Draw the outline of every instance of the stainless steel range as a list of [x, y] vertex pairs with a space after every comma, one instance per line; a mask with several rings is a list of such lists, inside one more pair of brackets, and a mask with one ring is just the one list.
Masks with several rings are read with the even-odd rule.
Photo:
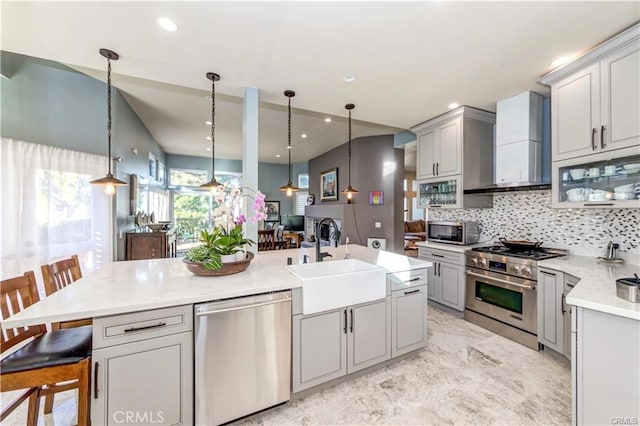
[[533, 349], [538, 349], [537, 332], [537, 261], [565, 255], [567, 251], [554, 249], [540, 248], [524, 251], [512, 250], [502, 246], [477, 247], [467, 252], [466, 259], [467, 266], [466, 283], [465, 319]]

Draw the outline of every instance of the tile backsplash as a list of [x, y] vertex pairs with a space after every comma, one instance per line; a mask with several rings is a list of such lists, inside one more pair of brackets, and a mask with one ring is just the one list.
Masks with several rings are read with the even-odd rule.
[[640, 254], [640, 209], [551, 209], [551, 190], [510, 193], [494, 194], [494, 207], [490, 209], [427, 209], [427, 216], [429, 221], [446, 220], [459, 220], [478, 221], [481, 233], [480, 241], [497, 241], [498, 236], [513, 239], [538, 240], [544, 242], [544, 246], [569, 249], [572, 254], [588, 256], [602, 256], [609, 241], [621, 243], [628, 260], [636, 260]]

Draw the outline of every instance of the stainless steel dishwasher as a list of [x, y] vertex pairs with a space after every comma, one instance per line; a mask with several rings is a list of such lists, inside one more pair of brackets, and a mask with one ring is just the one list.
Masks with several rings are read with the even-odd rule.
[[291, 291], [257, 295], [195, 305], [195, 355], [194, 375], [195, 379], [195, 425], [218, 425], [284, 402], [290, 399], [291, 343]]

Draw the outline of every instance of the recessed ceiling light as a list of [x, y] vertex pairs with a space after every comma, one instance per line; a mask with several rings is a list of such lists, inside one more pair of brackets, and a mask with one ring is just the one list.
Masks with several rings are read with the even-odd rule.
[[307, 134], [301, 134], [301, 138], [307, 138]]
[[213, 123], [212, 122], [208, 120], [204, 123], [209, 126]]
[[332, 121], [333, 120], [329, 117], [327, 117], [323, 120], [328, 123]]
[[208, 140], [212, 140], [211, 136], [207, 136], [206, 139]]
[[449, 109], [454, 109], [458, 107], [459, 105], [458, 103], [452, 102], [454, 103], [450, 103], [448, 106]]
[[282, 156], [280, 154], [276, 154], [276, 158], [280, 158]]
[[570, 61], [571, 59], [571, 57], [567, 56], [562, 56], [553, 60], [550, 64], [551, 67], [555, 68], [560, 66]]
[[355, 81], [357, 77], [353, 74], [347, 74], [342, 77], [343, 81], [349, 83]]
[[160, 17], [162, 18], [158, 18], [157, 22], [160, 27], [165, 30], [169, 32], [175, 32], [179, 29], [178, 28], [177, 24], [170, 19], [165, 17]]

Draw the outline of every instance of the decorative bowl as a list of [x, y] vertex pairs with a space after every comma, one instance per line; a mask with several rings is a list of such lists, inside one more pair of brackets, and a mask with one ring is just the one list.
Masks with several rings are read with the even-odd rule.
[[195, 275], [202, 276], [221, 276], [233, 274], [241, 272], [247, 269], [254, 256], [253, 252], [247, 252], [246, 258], [244, 260], [233, 262], [223, 264], [221, 269], [215, 270], [209, 270], [204, 268], [201, 263], [183, 259], [187, 269]]
[[154, 232], [157, 232], [162, 230], [165, 228], [165, 224], [161, 223], [150, 223], [146, 226]]

